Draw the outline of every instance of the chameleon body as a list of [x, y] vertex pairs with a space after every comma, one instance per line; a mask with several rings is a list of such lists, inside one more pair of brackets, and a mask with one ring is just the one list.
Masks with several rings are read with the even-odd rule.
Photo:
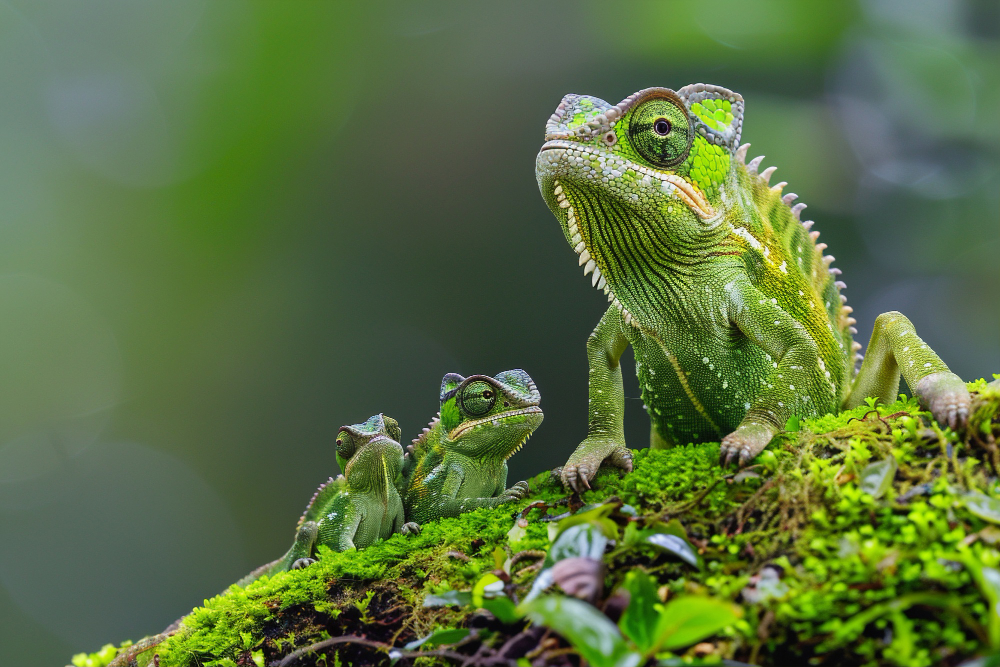
[[317, 489], [297, 525], [295, 542], [282, 558], [262, 566], [239, 581], [237, 585], [245, 585], [261, 576], [303, 567], [313, 563], [317, 546], [325, 545], [335, 551], [344, 551], [353, 548], [362, 549], [397, 532], [408, 534], [418, 531], [416, 524], [405, 524], [402, 500], [398, 490], [403, 462], [403, 450], [398, 441], [401, 435], [398, 423], [392, 418], [379, 414], [370, 418], [364, 423], [341, 427], [336, 440], [337, 458], [344, 476], [329, 479]]
[[623, 435], [624, 400], [619, 358], [629, 344], [633, 347], [643, 400], [651, 420], [652, 448], [720, 439], [722, 462], [744, 464], [757, 455], [792, 415], [811, 416], [860, 405], [867, 396], [890, 402], [897, 394], [900, 374], [937, 420], [957, 429], [967, 420], [970, 398], [964, 384], [917, 335], [912, 324], [898, 311], [879, 315], [861, 367], [856, 370], [855, 322], [841, 292], [844, 287], [809, 222], [800, 220], [804, 207], [794, 194], [782, 194], [785, 183], [769, 185], [774, 167], [758, 171], [762, 157], [745, 163], [748, 144], [739, 145], [744, 109], [743, 97], [722, 87], [694, 83], [677, 91], [649, 87], [615, 105], [584, 95], [566, 95], [546, 125], [545, 141], [535, 161], [539, 189], [593, 285], [612, 303], [586, 343], [590, 370], [588, 434], [562, 469], [563, 482], [576, 489], [585, 488], [602, 462], [631, 470], [631, 457]]
[[510, 370], [493, 377], [478, 374], [467, 378], [457, 374], [445, 374], [441, 386], [439, 414], [408, 447], [404, 501], [408, 520], [419, 523], [442, 517], [453, 516], [480, 507], [493, 507], [523, 498], [528, 492], [527, 484], [522, 481], [506, 489], [508, 469], [506, 461], [520, 448], [542, 421], [543, 414], [539, 406], [540, 395], [529, 375], [521, 370]]

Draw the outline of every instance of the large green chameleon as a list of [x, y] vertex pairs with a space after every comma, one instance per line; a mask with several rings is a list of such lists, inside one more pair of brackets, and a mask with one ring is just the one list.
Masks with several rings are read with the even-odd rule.
[[420, 523], [441, 517], [452, 516], [480, 507], [494, 507], [526, 497], [528, 485], [523, 480], [506, 489], [508, 469], [506, 461], [517, 452], [542, 421], [543, 413], [539, 406], [540, 394], [530, 376], [522, 370], [511, 370], [498, 374], [495, 378], [484, 375], [463, 376], [451, 373], [444, 376], [441, 387], [439, 414], [408, 447], [407, 460], [404, 471], [405, 485], [404, 501], [408, 521]]
[[623, 432], [624, 401], [619, 357], [632, 344], [642, 397], [652, 423], [650, 447], [721, 439], [721, 461], [744, 465], [762, 451], [790, 417], [823, 414], [859, 405], [869, 396], [888, 403], [896, 397], [901, 372], [913, 392], [938, 421], [956, 429], [966, 423], [971, 398], [961, 381], [917, 335], [911, 322], [897, 311], [878, 316], [861, 368], [856, 370], [855, 322], [841, 292], [845, 287], [810, 222], [799, 220], [805, 205], [782, 191], [786, 183], [769, 184], [775, 167], [758, 171], [762, 156], [745, 163], [748, 144], [739, 145], [745, 103], [740, 95], [716, 85], [694, 84], [675, 91], [664, 88], [643, 89], [614, 106], [592, 96], [566, 95], [546, 125], [545, 141], [536, 159], [537, 185], [594, 286], [605, 293], [611, 305], [586, 342], [590, 369], [588, 434], [562, 469], [563, 482], [576, 490], [585, 489], [602, 462], [632, 470]]
[[298, 522], [295, 542], [284, 556], [255, 570], [239, 581], [237, 585], [245, 585], [262, 576], [304, 567], [314, 562], [315, 549], [323, 544], [338, 552], [353, 548], [362, 549], [397, 532], [408, 534], [420, 531], [416, 524], [405, 523], [402, 500], [398, 490], [404, 454], [399, 442], [401, 431], [396, 420], [380, 414], [371, 417], [364, 423], [341, 427], [336, 438], [336, 455], [344, 476], [330, 479], [318, 488]]

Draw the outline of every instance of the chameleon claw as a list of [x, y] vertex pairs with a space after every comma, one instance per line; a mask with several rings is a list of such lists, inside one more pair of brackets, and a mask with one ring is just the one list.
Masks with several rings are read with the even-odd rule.
[[581, 493], [591, 488], [589, 482], [588, 477], [590, 473], [589, 468], [583, 464], [578, 465], [570, 465], [563, 468], [563, 478], [564, 484], [577, 493]]
[[293, 562], [290, 569], [295, 570], [302, 569], [311, 565], [317, 561], [312, 558], [307, 557], [305, 558], [300, 558]]
[[725, 460], [722, 467], [731, 467], [733, 463], [737, 460], [737, 449], [733, 447], [727, 447], [726, 451]]
[[632, 472], [633, 468], [633, 460], [631, 450], [623, 447], [610, 455], [607, 460], [609, 464], [622, 469], [627, 473]]
[[530, 491], [528, 484], [524, 481], [518, 481], [515, 485], [508, 489], [503, 493], [503, 497], [507, 499], [506, 502], [518, 501], [528, 496]]
[[744, 448], [740, 451], [739, 458], [739, 468], [744, 468], [750, 461], [752, 457], [750, 451]]

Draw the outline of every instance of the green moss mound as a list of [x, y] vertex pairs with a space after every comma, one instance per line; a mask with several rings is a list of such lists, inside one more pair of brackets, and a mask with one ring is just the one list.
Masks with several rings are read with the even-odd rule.
[[[688, 592], [734, 601], [744, 609], [743, 618], [712, 639], [688, 650], [680, 659], [709, 665], [727, 659], [765, 665], [951, 665], [1000, 649], [1000, 579], [1000, 491], [1000, 389], [980, 381], [968, 384], [974, 399], [969, 427], [961, 437], [939, 426], [910, 398], [791, 424], [748, 469], [738, 473], [720, 468], [718, 443], [635, 453], [635, 470], [624, 478], [603, 471], [583, 498], [568, 496], [548, 472], [531, 479], [532, 496], [519, 505], [475, 512], [427, 524], [416, 538], [397, 535], [360, 552], [325, 552], [314, 566], [231, 589], [192, 611], [176, 634], [151, 638], [130, 646], [74, 656], [74, 666], [147, 665], [156, 657], [162, 667], [294, 664], [388, 664], [401, 657], [405, 664], [580, 664], [571, 646], [522, 620], [505, 625], [488, 613], [471, 607], [424, 607], [427, 595], [470, 590], [485, 573], [497, 572], [515, 598], [523, 598], [537, 573], [554, 521], [584, 505], [615, 500], [629, 506], [611, 516], [621, 537], [605, 553], [603, 593], [595, 602], [613, 617], [616, 589], [630, 569], [643, 568], [659, 581], [661, 599]], [[629, 538], [629, 529], [666, 523], [697, 549], [703, 566], [696, 567], [650, 545]], [[451, 649], [389, 653], [440, 628], [477, 628], [475, 635]], [[315, 651], [300, 651], [323, 641]]]

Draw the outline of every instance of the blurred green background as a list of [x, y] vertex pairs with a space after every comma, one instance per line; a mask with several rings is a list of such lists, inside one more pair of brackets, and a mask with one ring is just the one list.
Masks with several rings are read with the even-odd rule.
[[[0, 661], [5, 665], [62, 665], [76, 651], [153, 633], [289, 545], [296, 520], [317, 484], [336, 471], [331, 442], [338, 427], [383, 411], [398, 418], [409, 438], [434, 414], [443, 373], [489, 373], [523, 366], [542, 389], [545, 424], [512, 463], [512, 481], [562, 463], [585, 432], [586, 374], [584, 340], [604, 309], [538, 194], [532, 167], [547, 118], [565, 92], [589, 93], [614, 102], [643, 87], [706, 81], [730, 87], [746, 97], [745, 139], [801, 197], [844, 273], [863, 343], [878, 312], [901, 309], [956, 372], [969, 379], [1000, 372], [1000, 3], [990, 0], [600, 2], [489, 2], [289, 3], [10, 0], [0, 3]], [[633, 446], [644, 446], [649, 432], [631, 369], [627, 369], [628, 435]]]

